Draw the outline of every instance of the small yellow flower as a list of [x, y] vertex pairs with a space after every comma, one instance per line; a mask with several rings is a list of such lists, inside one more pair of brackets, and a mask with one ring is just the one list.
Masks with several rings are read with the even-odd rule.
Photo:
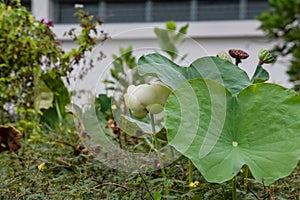
[[45, 163], [42, 163], [39, 165], [38, 166], [39, 171], [43, 171], [44, 167], [45, 167]]
[[117, 106], [116, 105], [112, 105], [111, 108], [112, 110], [116, 110], [117, 108]]
[[200, 184], [199, 183], [198, 181], [194, 181], [196, 182], [192, 182], [188, 185], [191, 187], [196, 187]]

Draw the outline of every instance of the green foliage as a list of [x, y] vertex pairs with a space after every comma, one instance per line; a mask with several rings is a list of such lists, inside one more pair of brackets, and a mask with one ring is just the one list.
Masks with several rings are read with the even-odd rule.
[[144, 83], [144, 80], [138, 75], [136, 67], [137, 67], [136, 58], [132, 55], [133, 48], [131, 45], [126, 48], [122, 48], [122, 46], [119, 50], [120, 56], [114, 54], [112, 57], [114, 59], [113, 63], [113, 67], [114, 68], [110, 69], [110, 73], [112, 80], [108, 79], [104, 80], [105, 81], [103, 82], [107, 84], [106, 90], [120, 91], [123, 93], [125, 93], [129, 85], [136, 85]]
[[[272, 184], [276, 180], [291, 174], [297, 163], [300, 155], [298, 131], [300, 124], [296, 113], [300, 106], [300, 96], [292, 90], [284, 88], [275, 84], [263, 83], [269, 79], [268, 72], [259, 65], [251, 79], [247, 76], [246, 72], [226, 60], [215, 57], [205, 57], [197, 59], [188, 67], [179, 66], [165, 57], [158, 54], [149, 54], [141, 57], [138, 62], [138, 70], [141, 75], [148, 75], [156, 77], [174, 90], [166, 103], [166, 123], [167, 137], [169, 144], [192, 161], [207, 181], [212, 182], [223, 183], [239, 174], [244, 177], [240, 180], [245, 183], [245, 190], [247, 195], [248, 174], [240, 171], [250, 168], [252, 180], [268, 185]], [[282, 129], [282, 124], [285, 124], [286, 129]]]
[[40, 122], [42, 123], [46, 123], [52, 127], [56, 127], [59, 126], [59, 122], [61, 122], [63, 118], [65, 118], [67, 114], [66, 110], [66, 106], [70, 103], [70, 94], [64, 83], [61, 78], [57, 78], [54, 80], [48, 75], [50, 74], [46, 74], [41, 77], [41, 78], [44, 82], [46, 86], [50, 89], [50, 91], [53, 95], [53, 100], [50, 108], [45, 109], [41, 109], [41, 118]]
[[[43, 19], [39, 22], [35, 20], [31, 13], [21, 6], [20, 2], [17, 1], [9, 6], [4, 3], [0, 2], [0, 49], [1, 53], [0, 58], [0, 95], [1, 99], [0, 106], [0, 124], [14, 123], [17, 122], [17, 127], [25, 132], [30, 132], [36, 125], [39, 110], [33, 110], [36, 108], [40, 109], [49, 107], [47, 111], [43, 110], [43, 117], [49, 121], [58, 119], [64, 117], [65, 113], [64, 106], [70, 102], [70, 96], [61, 78], [63, 77], [69, 82], [69, 76], [73, 69], [83, 59], [86, 52], [91, 50], [96, 43], [96, 38], [98, 35], [96, 28], [96, 23], [91, 22], [92, 17], [82, 9], [78, 9], [76, 13], [79, 18], [81, 28], [81, 32], [78, 36], [74, 34], [74, 29], [67, 34], [77, 41], [78, 47], [69, 52], [64, 52], [59, 42], [50, 27], [54, 24], [50, 21], [48, 22]], [[41, 94], [39, 92], [50, 95], [46, 107], [41, 106]], [[48, 87], [51, 91], [45, 92], [46, 87], [40, 88], [39, 83]], [[50, 107], [50, 102], [52, 98], [53, 94], [53, 103]], [[107, 36], [103, 32], [103, 41]], [[34, 102], [38, 101], [39, 106]], [[92, 32], [96, 36], [91, 36]]]
[[[116, 199], [116, 194], [121, 195], [126, 190], [126, 186], [121, 187], [123, 183], [120, 178], [116, 177], [114, 170], [106, 167], [99, 161], [95, 159], [93, 154], [89, 152], [83, 152], [77, 147], [80, 142], [76, 131], [72, 128], [72, 124], [65, 121], [65, 126], [60, 129], [53, 130], [42, 127], [43, 132], [32, 136], [30, 141], [19, 150], [18, 154], [0, 154], [0, 168], [1, 174], [0, 179], [2, 183], [0, 187], [0, 199], [91, 199], [95, 198], [108, 199]], [[45, 162], [45, 165], [40, 171], [38, 167]]]
[[[220, 183], [229, 180], [239, 172], [243, 165], [248, 165], [255, 179], [263, 182], [268, 185], [278, 179], [289, 175], [293, 170], [298, 162], [300, 153], [299, 142], [299, 137], [300, 119], [297, 118], [297, 113], [300, 108], [300, 96], [292, 90], [273, 84], [267, 83], [255, 84], [248, 87], [243, 90], [235, 97], [220, 84], [212, 80], [199, 78], [186, 82], [177, 88], [168, 100], [166, 107], [166, 127], [169, 144], [173, 146], [184, 155], [191, 159], [204, 177], [210, 182], [215, 182]], [[282, 129], [282, 123], [287, 128]]]
[[171, 58], [173, 60], [175, 60], [177, 58], [178, 54], [178, 45], [182, 44], [185, 40], [185, 35], [186, 35], [189, 24], [187, 24], [183, 26], [179, 29], [177, 33], [176, 32], [177, 26], [176, 28], [176, 23], [173, 21], [168, 21], [170, 22], [166, 22], [166, 29], [155, 28], [154, 31], [156, 35], [161, 49], [167, 53]]
[[184, 82], [191, 79], [202, 77], [211, 79], [219, 82], [223, 84], [234, 94], [238, 93], [240, 91], [244, 88], [251, 84], [251, 82], [248, 77], [245, 71], [242, 70], [232, 63], [222, 59], [215, 57], [206, 57], [200, 58], [195, 61], [188, 67], [181, 67], [165, 57], [159, 54], [148, 54], [140, 58], [138, 62], [138, 70], [141, 75], [150, 75], [158, 77], [160, 80], [173, 89], [175, 89]]
[[52, 92], [52, 90], [47, 87], [47, 86], [41, 78], [36, 78], [35, 81], [35, 110], [48, 109], [52, 106], [52, 102], [53, 102], [54, 95]]
[[299, 18], [300, 8], [300, 2], [297, 0], [269, 0], [270, 5], [270, 9], [267, 13], [263, 13], [257, 18], [261, 23], [259, 29], [263, 30], [266, 34], [268, 38], [278, 43], [272, 48], [272, 52], [278, 56], [292, 56], [290, 63], [289, 69], [287, 71], [291, 81], [294, 85], [296, 91], [299, 91], [300, 69], [300, 28], [299, 24], [300, 22]]
[[251, 77], [251, 82], [254, 83], [264, 82], [268, 80], [269, 80], [269, 73], [260, 65], [257, 66], [252, 78]]
[[112, 98], [107, 96], [108, 95], [103, 94], [99, 94], [97, 98], [95, 99], [95, 103], [96, 115], [99, 116], [104, 115], [106, 120], [112, 119], [113, 118], [112, 111]]
[[[34, 79], [44, 73], [39, 66], [43, 65], [47, 68], [50, 68], [50, 63], [56, 63], [59, 56], [63, 51], [57, 44], [57, 42], [53, 34], [48, 26], [39, 22], [35, 22], [31, 14], [23, 7], [18, 4], [15, 7], [7, 6], [3, 3], [0, 3], [0, 47], [1, 51], [0, 62], [0, 71], [1, 75], [0, 84], [0, 88], [1, 103], [0, 107], [2, 116], [1, 115], [0, 123], [3, 124], [16, 121], [15, 117], [21, 124], [24, 119], [29, 121], [34, 119], [34, 115], [27, 115], [26, 112], [34, 108]], [[7, 108], [7, 104], [11, 106], [11, 108]], [[14, 108], [14, 112], [10, 110]]]
[[[42, 134], [34, 135], [36, 138], [26, 145], [21, 148], [17, 154], [5, 153], [0, 154], [0, 179], [1, 183], [0, 188], [0, 199], [99, 199], [120, 199], [124, 200], [137, 199], [142, 199], [153, 200], [154, 196], [159, 197], [164, 186], [164, 181], [161, 177], [159, 171], [155, 171], [146, 173], [127, 173], [115, 170], [105, 165], [88, 152], [81, 152], [76, 149], [79, 142], [76, 131], [68, 130], [70, 125], [66, 123], [66, 127], [57, 132], [57, 130], [47, 130]], [[187, 158], [181, 158], [166, 168], [168, 175], [168, 180], [170, 187], [169, 199], [202, 199], [206, 200], [215, 199], [230, 199], [231, 186], [228, 184], [212, 184], [205, 181], [199, 172], [195, 169], [193, 173], [195, 180], [199, 181], [198, 187], [194, 188], [189, 188], [187, 178]], [[299, 186], [300, 174], [298, 169], [287, 179], [283, 179], [270, 186], [262, 186], [258, 184], [253, 180], [249, 179], [249, 186], [251, 190], [258, 198], [265, 199], [275, 198], [282, 199], [297, 199], [299, 194]], [[258, 199], [251, 193], [244, 193], [242, 183], [239, 187], [238, 196], [242, 199]], [[39, 171], [38, 166], [45, 163], [43, 170]], [[162, 199], [167, 198], [162, 195]]]

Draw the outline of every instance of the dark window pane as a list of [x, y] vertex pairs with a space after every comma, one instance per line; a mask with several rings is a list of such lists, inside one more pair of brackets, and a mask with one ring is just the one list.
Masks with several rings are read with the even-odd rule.
[[60, 1], [56, 1], [54, 8], [55, 12], [54, 15], [54, 19], [55, 23], [78, 23], [78, 21], [77, 16], [74, 16], [75, 10], [74, 5], [76, 4], [80, 4], [84, 5], [84, 10], [86, 10], [90, 14], [97, 18], [98, 17], [98, 13], [99, 5], [98, 1], [80, 1], [62, 0], [58, 0]]
[[144, 1], [107, 1], [105, 5], [105, 15], [101, 17], [104, 22], [144, 22], [146, 21], [145, 17], [146, 7], [146, 2]]
[[158, 21], [168, 21], [172, 20], [177, 21], [189, 21], [190, 19], [190, 1], [186, 0], [176, 1], [168, 0], [170, 1], [164, 0], [162, 1], [155, 1], [153, 2], [152, 15], [152, 20], [157, 22]]
[[198, 4], [198, 20], [231, 20], [238, 19], [239, 17], [239, 1], [235, 0], [229, 1], [210, 1], [206, 0], [208, 1], [199, 1]]
[[269, 4], [267, 0], [250, 0], [248, 1], [247, 12], [247, 18], [249, 19], [253, 19], [257, 16], [258, 16], [263, 12], [267, 12], [269, 9]]

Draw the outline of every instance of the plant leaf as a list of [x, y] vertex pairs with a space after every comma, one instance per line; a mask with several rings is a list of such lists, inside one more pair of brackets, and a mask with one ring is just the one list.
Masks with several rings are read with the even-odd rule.
[[[126, 132], [126, 134], [131, 135], [129, 136], [139, 137], [145, 134], [150, 135], [152, 135], [153, 134], [151, 124], [140, 121], [129, 117], [124, 115], [123, 114], [120, 118], [120, 123], [119, 125], [122, 130]], [[156, 125], [155, 127], [156, 133], [159, 133], [161, 131], [162, 127], [160, 127]]]
[[179, 29], [179, 33], [184, 34], [188, 33], [187, 32], [188, 26], [189, 28], [189, 24], [186, 24]]
[[154, 31], [157, 37], [159, 44], [160, 48], [164, 51], [174, 60], [177, 56], [178, 51], [174, 42], [175, 42], [173, 38], [174, 36], [174, 31], [165, 29], [155, 28], [154, 27]]
[[37, 77], [35, 80], [35, 109], [38, 110], [43, 109], [47, 109], [51, 107], [54, 97], [53, 92], [48, 88], [44, 82], [44, 81]]
[[252, 83], [257, 83], [264, 82], [269, 80], [269, 74], [262, 66], [258, 65], [251, 80]]
[[166, 23], [166, 29], [174, 31], [176, 30], [176, 23], [173, 21], [169, 21], [167, 22]]
[[145, 75], [149, 75], [157, 77], [163, 82], [167, 85], [171, 87], [173, 89], [177, 88], [180, 84], [187, 80], [188, 75], [186, 69], [176, 64], [167, 58], [159, 54], [155, 53], [154, 54], [150, 54], [142, 56], [138, 61], [138, 72], [141, 76]]
[[247, 73], [235, 65], [227, 61], [213, 56], [207, 57], [203, 57], [195, 61], [188, 67], [182, 67], [176, 64], [167, 58], [159, 54], [149, 54], [141, 57], [138, 62], [138, 71], [140, 75], [149, 75], [158, 77], [160, 80], [173, 89], [175, 89], [181, 84], [187, 80], [198, 78], [206, 78], [214, 80], [224, 85], [228, 90], [234, 94], [236, 94], [243, 89], [251, 84]]
[[268, 185], [278, 179], [289, 175], [297, 164], [300, 157], [300, 136], [299, 132], [300, 126], [300, 117], [299, 113], [300, 105], [300, 97], [295, 91], [270, 83], [261, 83], [252, 85], [246, 88], [236, 96], [232, 95], [224, 86], [212, 80], [198, 78], [184, 83], [177, 89], [170, 96], [165, 107], [166, 113], [166, 121], [167, 137], [170, 145], [192, 160], [192, 161], [207, 181], [219, 183], [229, 180], [237, 174], [243, 165], [248, 165], [254, 177]]
[[95, 101], [96, 108], [98, 106], [100, 107], [100, 111], [104, 113], [104, 112], [108, 111], [111, 112], [112, 100], [112, 98], [107, 96], [106, 94], [99, 94], [97, 98], [95, 99], [96, 103]]
[[232, 94], [237, 94], [243, 89], [251, 84], [251, 82], [246, 72], [241, 69], [235, 65], [228, 61], [214, 56], [210, 56], [208, 57], [203, 57], [198, 59], [191, 64], [189, 68], [189, 79], [198, 78], [200, 77], [214, 80], [220, 83], [226, 87]]

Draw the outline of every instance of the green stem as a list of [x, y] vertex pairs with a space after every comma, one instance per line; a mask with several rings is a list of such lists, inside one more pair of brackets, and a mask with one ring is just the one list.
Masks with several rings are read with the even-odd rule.
[[232, 180], [232, 200], [237, 200], [236, 187], [236, 178], [238, 177], [234, 176]]
[[193, 181], [193, 169], [194, 167], [192, 162], [189, 158], [189, 163], [188, 161], [189, 165], [189, 183], [192, 183]]
[[245, 170], [244, 183], [244, 191], [247, 192], [248, 192], [248, 182], [249, 170], [248, 166], [245, 166]]
[[[154, 143], [157, 154], [160, 167], [163, 178], [166, 180], [166, 175], [165, 171], [164, 166], [161, 155], [158, 143], [158, 140], [156, 134], [155, 127], [154, 118], [153, 114], [150, 114], [151, 123], [153, 135]], [[168, 188], [165, 189], [165, 194], [168, 195], [169, 193]]]

